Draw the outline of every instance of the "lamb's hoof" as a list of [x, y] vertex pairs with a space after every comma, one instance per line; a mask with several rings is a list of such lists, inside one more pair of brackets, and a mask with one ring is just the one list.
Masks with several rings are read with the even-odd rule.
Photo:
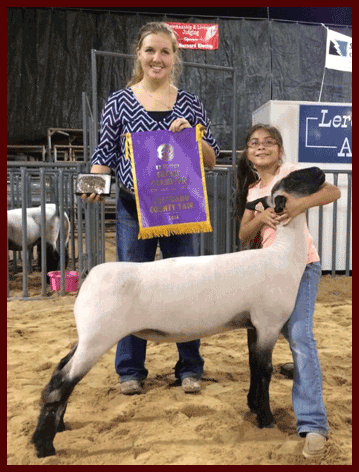
[[35, 432], [31, 440], [31, 442], [34, 446], [35, 447], [36, 455], [38, 458], [42, 458], [55, 455], [56, 453], [55, 449], [52, 442], [48, 441], [43, 442], [36, 431]]
[[45, 444], [41, 445], [35, 445], [36, 455], [39, 458], [44, 458], [50, 456], [56, 455], [56, 452], [54, 446], [51, 444]]
[[276, 423], [274, 417], [264, 417], [264, 418], [257, 415], [257, 423], [258, 427], [262, 429], [265, 428], [272, 428], [274, 427]]
[[61, 420], [57, 428], [57, 432], [62, 432], [66, 430], [66, 427], [64, 422], [62, 421]]

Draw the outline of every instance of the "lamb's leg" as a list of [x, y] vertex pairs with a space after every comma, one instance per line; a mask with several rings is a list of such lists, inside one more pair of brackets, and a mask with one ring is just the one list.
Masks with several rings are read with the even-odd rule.
[[66, 411], [67, 403], [66, 403], [62, 409], [62, 413], [61, 411], [59, 411], [60, 419], [57, 429], [57, 432], [62, 432], [66, 430], [66, 427], [64, 421], [64, 416]]
[[257, 389], [258, 396], [257, 401], [258, 409], [256, 414], [257, 416], [257, 423], [260, 428], [269, 428], [274, 426], [275, 420], [271, 411], [269, 397], [269, 386], [273, 370], [272, 363], [272, 349], [258, 353], [257, 360], [258, 361], [257, 366], [259, 374], [258, 383], [258, 391]]
[[254, 334], [248, 330], [248, 341], [250, 356], [251, 384], [248, 396], [248, 404], [250, 408], [257, 416], [257, 423], [260, 428], [269, 428], [274, 426], [275, 420], [270, 409], [269, 392], [269, 386], [273, 369], [272, 364], [272, 353], [276, 338], [271, 342], [266, 342], [265, 345], [261, 343], [257, 331]]
[[257, 335], [255, 328], [247, 329], [247, 337], [249, 358], [250, 374], [250, 385], [249, 392], [247, 396], [247, 402], [251, 412], [253, 413], [257, 413], [258, 409], [257, 401], [258, 397], [258, 378], [257, 365], [255, 355], [255, 350]]
[[63, 418], [68, 400], [75, 386], [86, 374], [104, 352], [106, 352], [110, 346], [97, 343], [97, 350], [90, 350], [88, 345], [82, 343], [72, 349], [65, 358], [62, 359], [53, 374], [49, 382], [43, 391], [41, 397], [41, 405], [37, 428], [33, 434], [32, 441], [35, 446], [37, 457], [44, 457], [56, 454], [53, 444], [54, 437], [59, 430], [63, 430]]
[[91, 334], [78, 330], [79, 336], [79, 343], [60, 362], [53, 374], [49, 383], [42, 392], [40, 413], [37, 427], [32, 437], [32, 441], [35, 446], [38, 457], [44, 457], [55, 454], [53, 443], [54, 438], [59, 429], [63, 429], [63, 418], [68, 400], [76, 384], [83, 378], [102, 355], [112, 347], [117, 339], [120, 339], [129, 334], [126, 330], [123, 336], [106, 337], [100, 338], [98, 333], [92, 331]]
[[75, 353], [76, 345], [60, 362], [54, 371], [50, 380], [43, 391], [41, 396], [40, 413], [37, 426], [32, 438], [32, 442], [35, 446], [37, 457], [44, 457], [56, 454], [53, 445], [53, 440], [58, 430], [63, 430], [63, 417], [66, 407], [67, 401], [75, 386], [81, 378], [72, 379], [72, 381], [68, 379], [64, 369]]

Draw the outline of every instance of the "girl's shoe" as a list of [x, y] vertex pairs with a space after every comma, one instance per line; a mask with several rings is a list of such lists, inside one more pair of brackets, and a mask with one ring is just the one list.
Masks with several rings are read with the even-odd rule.
[[313, 432], [306, 434], [304, 449], [303, 450], [303, 454], [306, 459], [317, 458], [321, 457], [323, 454], [325, 449], [326, 437], [320, 434]]

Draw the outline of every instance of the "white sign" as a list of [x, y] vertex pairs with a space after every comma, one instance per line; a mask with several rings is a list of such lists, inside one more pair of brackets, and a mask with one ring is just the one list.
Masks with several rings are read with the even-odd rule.
[[352, 38], [348, 36], [336, 32], [327, 28], [326, 60], [325, 65], [326, 68], [344, 71], [352, 72]]

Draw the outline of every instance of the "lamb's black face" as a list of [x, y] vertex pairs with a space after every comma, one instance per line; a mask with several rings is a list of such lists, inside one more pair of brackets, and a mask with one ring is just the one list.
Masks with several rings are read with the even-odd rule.
[[274, 198], [274, 202], [275, 206], [274, 209], [275, 213], [279, 214], [283, 212], [287, 201], [286, 197], [282, 195], [279, 195]]

